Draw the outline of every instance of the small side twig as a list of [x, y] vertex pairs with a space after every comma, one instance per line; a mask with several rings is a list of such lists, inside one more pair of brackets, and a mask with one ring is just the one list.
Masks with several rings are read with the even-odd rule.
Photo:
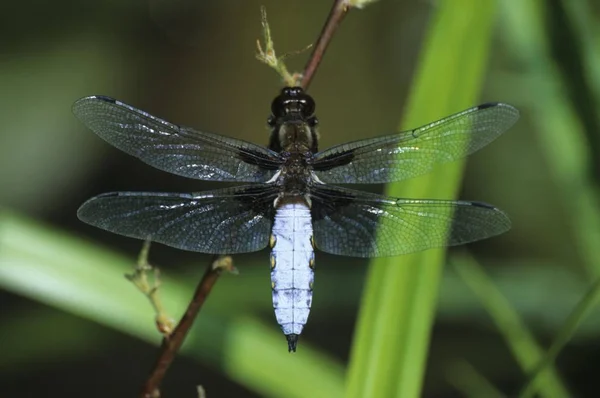
[[267, 17], [266, 9], [263, 5], [261, 8], [261, 22], [263, 30], [263, 34], [265, 43], [265, 49], [263, 50], [260, 40], [257, 40], [257, 51], [256, 58], [260, 61], [266, 64], [275, 70], [281, 77], [286, 85], [291, 87], [297, 85], [300, 78], [299, 74], [290, 74], [283, 60], [291, 54], [284, 54], [283, 56], [277, 57], [275, 51], [271, 33]]
[[142, 398], [154, 398], [160, 396], [158, 388], [176, 354], [183, 342], [195, 319], [211, 290], [221, 274], [223, 270], [230, 271], [234, 269], [231, 257], [227, 256], [220, 256], [211, 262], [198, 285], [190, 302], [185, 312], [177, 325], [173, 331], [169, 336], [164, 337], [157, 360], [149, 376], [142, 389], [140, 396]]
[[[164, 336], [168, 336], [172, 332], [174, 325], [174, 321], [164, 309], [159, 297], [160, 277], [160, 272], [158, 268], [153, 266], [148, 262], [148, 258], [151, 241], [145, 241], [139, 256], [138, 261], [133, 273], [124, 276], [137, 287], [149, 300], [155, 312], [155, 320], [157, 328]], [[151, 284], [148, 279], [148, 272], [153, 271], [153, 280]]]
[[310, 84], [327, 48], [335, 33], [348, 11], [352, 8], [361, 8], [372, 2], [378, 1], [376, 0], [334, 0], [333, 5], [311, 55], [304, 69], [303, 73], [296, 73], [290, 74], [283, 61], [287, 56], [302, 52], [313, 46], [311, 44], [305, 49], [277, 57], [275, 53], [274, 46], [267, 18], [265, 6], [261, 7], [262, 24], [265, 43], [265, 49], [263, 50], [259, 39], [257, 43], [258, 52], [256, 56], [258, 60], [266, 64], [277, 71], [287, 86], [299, 86], [306, 90]]

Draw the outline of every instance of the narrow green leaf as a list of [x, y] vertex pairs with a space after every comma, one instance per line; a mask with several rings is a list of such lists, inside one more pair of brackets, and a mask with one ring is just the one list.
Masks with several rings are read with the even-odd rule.
[[561, 350], [572, 337], [576, 330], [592, 308], [596, 305], [600, 296], [600, 279], [598, 279], [590, 288], [572, 312], [557, 335], [550, 348], [533, 371], [527, 384], [519, 396], [525, 398], [531, 397], [538, 391], [539, 385], [544, 371], [552, 366], [558, 354]]
[[458, 390], [462, 392], [465, 397], [474, 398], [479, 398], [483, 397], [490, 398], [502, 398], [506, 395], [502, 393], [494, 386], [474, 367], [468, 362], [464, 360], [458, 360], [446, 366], [446, 380]]
[[509, 49], [513, 51], [512, 55], [525, 75], [523, 91], [533, 93], [523, 97], [528, 100], [528, 113], [536, 127], [537, 139], [546, 158], [547, 169], [558, 190], [558, 197], [569, 210], [570, 231], [574, 236], [574, 250], [582, 256], [588, 272], [596, 277], [600, 275], [600, 214], [598, 207], [600, 196], [595, 183], [590, 178], [591, 174], [589, 146], [583, 126], [566, 89], [567, 84], [562, 80], [560, 73], [550, 51], [550, 45], [543, 18], [547, 13], [548, 3], [539, 1], [509, 1], [501, 2], [505, 34], [501, 37], [507, 41]]
[[[459, 275], [463, 280], [477, 296], [492, 318], [498, 329], [505, 339], [513, 355], [524, 371], [528, 374], [543, 357], [543, 350], [537, 343], [534, 338], [510, 304], [472, 257], [465, 255], [452, 262]], [[541, 380], [539, 392], [546, 397], [566, 397], [570, 396], [555, 370], [551, 367], [539, 375]]]
[[[359, 317], [348, 376], [346, 395], [350, 397], [420, 397], [431, 327], [434, 319], [438, 291], [445, 251], [440, 249], [394, 258], [376, 259], [372, 264]], [[457, 2], [441, 2], [437, 4], [425, 44], [402, 128], [413, 128], [474, 105], [479, 93], [485, 71], [495, 10], [495, 2], [482, 2], [475, 0], [462, 0]], [[462, 164], [457, 162], [424, 177], [388, 186], [388, 194], [394, 196], [420, 198], [450, 198], [456, 195], [461, 181], [460, 174]]]

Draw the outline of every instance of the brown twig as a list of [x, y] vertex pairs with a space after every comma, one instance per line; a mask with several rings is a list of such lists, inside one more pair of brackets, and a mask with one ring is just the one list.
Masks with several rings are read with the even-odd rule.
[[158, 388], [177, 352], [181, 346], [196, 317], [215, 283], [223, 270], [232, 270], [233, 268], [231, 257], [227, 256], [215, 258], [208, 267], [197, 287], [191, 300], [185, 312], [177, 325], [171, 334], [164, 338], [160, 348], [159, 355], [151, 372], [141, 391], [140, 398], [154, 398], [160, 396]]
[[310, 84], [318, 67], [329, 44], [337, 28], [344, 18], [351, 6], [347, 0], [335, 0], [329, 15], [319, 37], [311, 55], [305, 67], [302, 75], [301, 86], [305, 91]]

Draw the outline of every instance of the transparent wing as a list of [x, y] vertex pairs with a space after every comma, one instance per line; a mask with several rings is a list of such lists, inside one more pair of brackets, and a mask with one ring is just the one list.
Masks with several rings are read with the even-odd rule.
[[520, 115], [517, 109], [509, 105], [501, 103], [491, 103], [475, 107], [416, 129], [376, 138], [357, 141], [336, 146], [316, 154], [313, 160], [313, 169], [318, 178], [325, 183], [383, 183], [402, 180], [424, 174], [430, 171], [435, 164], [450, 162], [468, 155], [488, 144], [513, 125]]
[[490, 205], [479, 202], [435, 200], [420, 200], [392, 198], [343, 188], [319, 186], [311, 190], [314, 241], [317, 248], [327, 253], [357, 257], [377, 257], [398, 255], [425, 250], [430, 248], [457, 245], [488, 238], [507, 231], [510, 227], [510, 221], [505, 213]]
[[265, 182], [273, 176], [281, 165], [282, 161], [277, 153], [266, 148], [247, 142], [210, 133], [200, 132], [188, 127], [181, 127], [158, 118], [124, 103], [105, 96], [92, 96], [78, 100], [73, 106], [73, 112], [84, 124], [105, 140], [121, 150], [138, 158], [148, 164], [162, 170], [189, 178], [214, 181]]
[[229, 254], [258, 251], [266, 247], [270, 236], [273, 217], [273, 203], [278, 191], [270, 185], [260, 184], [189, 194], [141, 192], [116, 192], [99, 195], [86, 201], [78, 210], [78, 217], [84, 222], [117, 234], [140, 239], [147, 239], [180, 249], [206, 253]]

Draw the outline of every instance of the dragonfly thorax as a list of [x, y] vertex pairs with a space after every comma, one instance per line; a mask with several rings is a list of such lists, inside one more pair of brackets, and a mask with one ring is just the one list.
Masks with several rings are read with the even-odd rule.
[[285, 151], [282, 152], [286, 160], [277, 177], [276, 182], [281, 188], [282, 192], [292, 196], [303, 196], [307, 192], [307, 188], [311, 181], [312, 169], [308, 164], [307, 159], [312, 156], [311, 152], [306, 150], [300, 151], [306, 147], [299, 145], [301, 146], [291, 146], [290, 149], [295, 149], [291, 152]]

